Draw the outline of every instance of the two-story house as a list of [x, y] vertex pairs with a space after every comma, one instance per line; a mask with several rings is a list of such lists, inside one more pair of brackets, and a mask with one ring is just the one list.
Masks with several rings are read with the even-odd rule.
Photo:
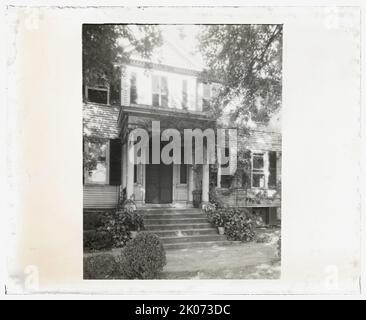
[[[224, 204], [257, 208], [275, 207], [264, 214], [278, 216], [279, 201], [273, 201], [269, 204], [249, 199], [264, 190], [270, 194], [277, 188], [280, 175], [280, 133], [263, 129], [254, 130], [250, 136], [242, 137], [248, 141], [248, 148], [251, 152], [252, 172], [249, 186], [235, 185], [229, 177], [221, 175], [214, 165], [203, 164], [199, 165], [181, 164], [132, 164], [128, 159], [128, 153], [133, 144], [127, 140], [130, 130], [141, 127], [151, 132], [151, 121], [156, 120], [160, 121], [161, 129], [174, 128], [178, 130], [215, 127], [216, 123], [208, 111], [211, 96], [215, 93], [215, 85], [206, 82], [201, 77], [202, 68], [196, 65], [192, 60], [173, 44], [168, 44], [163, 51], [148, 61], [132, 54], [129, 64], [121, 66], [120, 100], [118, 104], [111, 103], [109, 88], [85, 87], [85, 101], [83, 105], [84, 145], [85, 151], [93, 153], [95, 164], [92, 169], [84, 169], [84, 208], [111, 208], [116, 206], [123, 192], [128, 199], [132, 197], [138, 206], [168, 205], [175, 207], [192, 207], [194, 190], [201, 190], [201, 202], [208, 202], [213, 181], [218, 196]], [[274, 218], [265, 218], [269, 221]]]

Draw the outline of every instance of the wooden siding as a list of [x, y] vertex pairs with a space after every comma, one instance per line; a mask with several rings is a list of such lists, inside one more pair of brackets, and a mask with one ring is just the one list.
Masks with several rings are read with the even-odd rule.
[[118, 204], [119, 190], [119, 186], [99, 185], [84, 185], [83, 192], [83, 208], [114, 208]]

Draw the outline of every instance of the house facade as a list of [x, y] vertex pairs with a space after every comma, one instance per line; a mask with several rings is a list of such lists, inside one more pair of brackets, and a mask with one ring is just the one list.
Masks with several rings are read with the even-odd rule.
[[[111, 103], [109, 88], [85, 87], [83, 110], [84, 151], [92, 156], [93, 166], [84, 169], [84, 208], [114, 208], [122, 197], [134, 200], [138, 207], [160, 206], [183, 207], [193, 207], [195, 190], [202, 203], [208, 202], [213, 194], [224, 206], [249, 207], [263, 215], [268, 223], [277, 223], [280, 219], [281, 136], [275, 121], [269, 126], [259, 125], [248, 132], [239, 135], [240, 145], [248, 151], [248, 162], [251, 168], [244, 175], [226, 176], [221, 175], [221, 169], [217, 165], [201, 164], [132, 164], [127, 156], [134, 144], [127, 139], [132, 129], [141, 128], [146, 130], [152, 139], [152, 121], [159, 121], [161, 129], [174, 128], [181, 132], [185, 129], [195, 129], [216, 128], [217, 122], [208, 110], [211, 97], [215, 94], [215, 84], [205, 82], [201, 77], [201, 69], [172, 45], [170, 51], [158, 59], [145, 60], [140, 57], [132, 57], [128, 65], [121, 66], [120, 70], [121, 74], [119, 104]], [[149, 142], [149, 154], [154, 146]]]

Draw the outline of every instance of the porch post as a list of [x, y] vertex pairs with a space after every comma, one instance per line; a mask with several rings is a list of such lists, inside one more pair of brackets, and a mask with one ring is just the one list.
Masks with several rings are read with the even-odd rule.
[[203, 164], [202, 167], [202, 203], [208, 203], [209, 201], [209, 164]]
[[122, 183], [122, 187], [123, 189], [126, 188], [127, 184], [127, 159], [128, 161], [127, 154], [127, 147], [126, 143], [122, 145], [122, 180], [121, 178]]
[[129, 140], [128, 145], [127, 164], [127, 189], [126, 191], [127, 199], [130, 199], [134, 192], [134, 163], [130, 160], [133, 159], [133, 151], [134, 153], [133, 142]]
[[192, 193], [194, 189], [194, 182], [193, 171], [193, 167], [192, 165], [188, 165], [188, 201], [190, 204], [193, 203], [193, 195]]
[[220, 188], [221, 188], [221, 166], [222, 165], [218, 164], [217, 173], [217, 187]]

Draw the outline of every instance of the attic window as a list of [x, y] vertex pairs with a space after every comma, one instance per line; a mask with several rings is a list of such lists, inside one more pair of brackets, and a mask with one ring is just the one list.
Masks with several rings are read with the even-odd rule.
[[109, 89], [104, 87], [92, 87], [86, 86], [85, 94], [86, 98], [86, 100], [93, 103], [104, 104], [109, 104]]

